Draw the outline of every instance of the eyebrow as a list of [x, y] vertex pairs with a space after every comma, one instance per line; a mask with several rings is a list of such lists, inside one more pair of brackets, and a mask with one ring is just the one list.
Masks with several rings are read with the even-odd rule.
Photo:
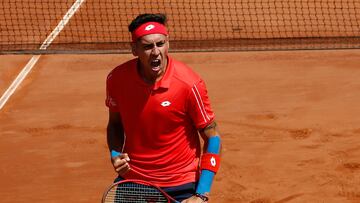
[[145, 42], [140, 42], [141, 46], [145, 47], [149, 47], [150, 48], [151, 46], [151, 49], [154, 45], [155, 42], [156, 45], [157, 46], [162, 45], [166, 43], [166, 39], [163, 39], [159, 41], [150, 43], [147, 42], [143, 43]]

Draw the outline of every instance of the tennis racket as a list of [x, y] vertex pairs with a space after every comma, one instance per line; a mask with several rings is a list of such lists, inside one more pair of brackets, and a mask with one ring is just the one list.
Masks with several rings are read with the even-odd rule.
[[129, 179], [127, 180], [123, 180], [115, 183], [108, 187], [104, 193], [102, 199], [102, 203], [180, 203], [171, 197], [159, 187], [153, 184], [146, 181], [139, 180], [133, 179]]

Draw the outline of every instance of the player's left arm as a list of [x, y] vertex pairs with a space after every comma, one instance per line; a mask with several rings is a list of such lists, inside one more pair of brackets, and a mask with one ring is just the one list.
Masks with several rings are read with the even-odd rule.
[[201, 136], [204, 140], [203, 154], [201, 157], [200, 167], [201, 173], [197, 187], [195, 196], [194, 196], [187, 200], [183, 201], [183, 203], [194, 203], [207, 202], [209, 199], [210, 190], [216, 174], [218, 170], [220, 165], [221, 143], [220, 135], [217, 129], [217, 125], [215, 121], [214, 121], [208, 125], [204, 128], [199, 131]]
[[214, 177], [219, 169], [220, 165], [221, 143], [220, 133], [217, 128], [217, 123], [214, 121], [208, 125], [200, 131], [200, 133], [204, 140], [204, 148], [203, 146], [204, 151], [201, 157], [200, 167], [201, 173], [199, 181], [197, 187], [196, 191], [196, 195], [200, 197], [205, 200], [209, 197], [210, 190], [213, 182], [214, 181]]

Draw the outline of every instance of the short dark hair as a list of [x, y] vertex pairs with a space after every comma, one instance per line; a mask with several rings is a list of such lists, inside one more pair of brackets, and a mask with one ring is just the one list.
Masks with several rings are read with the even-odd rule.
[[146, 14], [141, 14], [136, 17], [130, 24], [128, 27], [129, 32], [132, 32], [141, 25], [148, 22], [156, 22], [160, 23], [164, 25], [166, 25], [167, 18], [165, 14], [160, 13], [156, 14], [152, 14], [144, 13]]

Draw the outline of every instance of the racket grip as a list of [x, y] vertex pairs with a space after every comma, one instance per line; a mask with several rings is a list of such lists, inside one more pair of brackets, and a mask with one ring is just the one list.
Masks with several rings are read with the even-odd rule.
[[111, 150], [111, 157], [116, 157], [121, 155], [121, 153], [115, 150]]

